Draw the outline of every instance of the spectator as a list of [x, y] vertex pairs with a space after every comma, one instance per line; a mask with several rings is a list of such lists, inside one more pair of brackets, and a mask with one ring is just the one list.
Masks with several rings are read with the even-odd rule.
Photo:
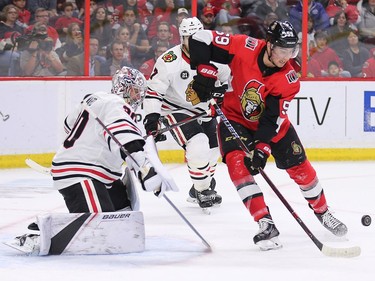
[[174, 0], [156, 0], [155, 4], [155, 8], [153, 12], [153, 18], [149, 26], [148, 33], [148, 39], [151, 40], [155, 35], [156, 37], [158, 23], [163, 21], [167, 22], [171, 24], [172, 23], [171, 16], [172, 11], [175, 9], [175, 5]]
[[20, 55], [18, 51], [16, 46], [14, 46], [14, 39], [12, 40], [13, 39], [15, 35], [19, 35], [20, 34], [15, 32], [13, 33], [7, 33], [6, 37], [4, 39], [0, 39], [0, 77], [9, 76], [18, 76], [19, 74], [19, 59]]
[[[85, 11], [84, 0], [76, 0], [77, 8], [79, 9], [78, 18], [82, 20], [84, 20]], [[90, 12], [89, 10], [90, 21], [92, 20], [94, 16], [93, 17], [94, 12], [97, 8], [97, 1], [95, 0], [91, 0], [90, 3]]]
[[352, 77], [362, 77], [362, 68], [364, 63], [370, 58], [370, 54], [367, 48], [363, 47], [359, 42], [358, 33], [356, 30], [351, 30], [347, 38], [348, 43], [349, 47], [344, 51], [343, 56], [343, 61], [344, 69], [350, 72]]
[[[40, 8], [36, 9], [35, 14], [36, 23], [42, 23], [46, 25], [47, 27], [47, 31], [48, 37], [52, 38], [54, 42], [54, 47], [55, 49], [61, 47], [61, 42], [59, 38], [59, 36], [55, 28], [49, 25], [49, 11], [44, 8]], [[26, 34], [30, 34], [32, 31], [34, 27], [34, 25], [30, 25], [26, 30]]]
[[48, 37], [47, 29], [47, 25], [40, 22], [35, 24], [32, 33], [34, 36], [34, 40], [32, 40], [25, 50], [21, 51], [20, 65], [22, 72], [22, 76], [52, 76], [63, 75], [65, 74], [63, 65], [59, 58], [58, 54], [53, 50], [53, 42], [52, 38]]
[[255, 38], [264, 39], [266, 38], [266, 30], [264, 25], [264, 21], [263, 21], [258, 17], [254, 15], [245, 18], [241, 18], [238, 22], [238, 29], [240, 34], [244, 34]]
[[360, 11], [361, 22], [359, 24], [359, 30], [361, 38], [361, 41], [367, 44], [375, 45], [375, 0], [363, 0], [360, 6], [361, 10]]
[[363, 64], [362, 73], [363, 77], [368, 78], [374, 78], [375, 76], [375, 48], [372, 48], [370, 51], [370, 53], [371, 57]]
[[155, 49], [154, 50], [154, 57], [146, 61], [141, 65], [139, 69], [144, 75], [147, 80], [149, 79], [156, 61], [158, 57], [168, 50], [169, 49], [169, 45], [168, 44], [163, 42], [159, 42], [159, 43]]
[[204, 29], [215, 30], [216, 28], [215, 17], [213, 8], [208, 4], [202, 11], [202, 13], [200, 17], [200, 21], [202, 22]]
[[345, 12], [343, 11], [339, 11], [334, 17], [333, 21], [333, 25], [327, 30], [329, 36], [328, 40], [329, 44], [330, 47], [335, 50], [339, 57], [342, 59], [344, 50], [349, 47], [348, 46], [348, 42], [347, 38], [349, 33], [351, 29], [355, 29], [354, 25], [348, 23], [347, 16]]
[[271, 12], [275, 13], [280, 20], [285, 20], [289, 19], [288, 10], [285, 4], [280, 2], [279, 0], [266, 0], [256, 8], [256, 15], [262, 19], [265, 20], [266, 16]]
[[179, 8], [177, 11], [176, 22], [176, 26], [177, 34], [179, 34], [178, 29], [183, 19], [187, 18], [189, 17], [189, 13], [187, 9], [185, 8]]
[[327, 77], [331, 77], [335, 78], [342, 77], [351, 77], [350, 73], [348, 71], [344, 71], [341, 69], [340, 68], [336, 61], [332, 61], [328, 63], [328, 66]]
[[170, 48], [171, 48], [179, 43], [180, 43], [180, 38], [173, 38], [170, 28], [170, 24], [167, 22], [161, 22], [158, 24], [157, 31], [157, 36], [152, 39], [151, 44], [151, 52], [154, 53], [157, 47], [160, 43], [164, 43], [165, 44]]
[[214, 11], [215, 19], [217, 25], [221, 25], [225, 24], [234, 20], [238, 20], [240, 18], [241, 12], [240, 1], [238, 0], [210, 0], [209, 3], [212, 7]]
[[[309, 13], [308, 15], [307, 32], [308, 48], [308, 52], [309, 52], [314, 48], [316, 47], [314, 35], [315, 35], [314, 22], [313, 18]], [[302, 42], [302, 32], [299, 32], [298, 35], [300, 42]]]
[[58, 54], [61, 61], [66, 65], [70, 58], [84, 52], [84, 45], [82, 33], [80, 26], [78, 23], [73, 22], [69, 26], [67, 31], [67, 35], [66, 42], [60, 48], [56, 49], [56, 53]]
[[[316, 31], [321, 30], [325, 30], [330, 26], [329, 19], [329, 18], [324, 8], [321, 3], [318, 2], [313, 0], [308, 0], [308, 13], [310, 14], [314, 21], [314, 28]], [[297, 32], [301, 32], [302, 28], [301, 29], [302, 21], [302, 0], [300, 0], [296, 5], [291, 8], [289, 13], [290, 21], [293, 26]]]
[[27, 28], [30, 23], [31, 15], [30, 10], [29, 12], [26, 8], [26, 0], [12, 0], [12, 4], [17, 7], [18, 11], [18, 19], [21, 24], [22, 22], [23, 27], [26, 28]]
[[263, 4], [264, 0], [240, 0], [240, 2], [242, 13], [241, 12], [242, 17], [247, 17], [251, 16], [256, 15], [256, 10], [259, 5]]
[[226, 34], [230, 34], [231, 35], [235, 34], [235, 33], [232, 26], [228, 24], [223, 24], [225, 25], [221, 25], [218, 30]]
[[4, 7], [2, 11], [4, 15], [5, 20], [1, 21], [0, 22], [0, 39], [3, 39], [7, 33], [19, 32], [17, 33], [22, 34], [24, 33], [24, 28], [18, 24], [17, 23], [18, 15], [18, 11], [17, 7], [12, 4], [9, 4]]
[[148, 29], [150, 22], [152, 18], [152, 12], [148, 9], [146, 0], [125, 0], [123, 4], [118, 7], [119, 11], [120, 9], [120, 14], [124, 14], [124, 10], [132, 9], [137, 12], [138, 16], [138, 21], [141, 25], [144, 31]]
[[68, 26], [72, 23], [77, 23], [79, 27], [81, 27], [83, 23], [82, 21], [77, 18], [73, 16], [73, 4], [70, 2], [65, 2], [63, 5], [63, 15], [58, 18], [55, 24], [55, 28], [59, 35], [60, 40], [61, 42], [65, 42], [68, 31]]
[[[124, 47], [124, 57], [127, 61], [132, 62], [132, 59], [135, 54], [136, 51], [135, 46], [130, 43], [130, 31], [128, 27], [126, 26], [121, 26], [116, 30], [115, 35], [114, 41], [121, 41]], [[110, 48], [110, 46], [107, 46], [107, 53], [106, 57], [107, 59], [111, 57]]]
[[328, 62], [332, 61], [336, 61], [340, 68], [342, 68], [342, 62], [334, 50], [329, 47], [328, 46], [328, 36], [326, 32], [324, 31], [317, 31], [315, 34], [316, 47], [312, 50], [311, 55], [311, 57], [318, 61], [320, 65], [321, 72], [321, 76], [323, 76], [327, 74], [328, 68]]
[[101, 75], [109, 76], [113, 76], [116, 71], [121, 69], [124, 66], [128, 66], [132, 67], [132, 63], [124, 59], [124, 48], [122, 42], [118, 41], [113, 41], [110, 46], [111, 56], [111, 57], [104, 62], [101, 66], [101, 67], [100, 71]]
[[[101, 65], [103, 61], [97, 54], [98, 54], [99, 47], [99, 43], [98, 39], [94, 37], [90, 37], [89, 42], [90, 42], [90, 46], [89, 51], [90, 49], [89, 64], [89, 76], [97, 76], [101, 75], [100, 72]], [[72, 57], [69, 60], [66, 65], [67, 72], [67, 76], [83, 76], [84, 74], [84, 52], [79, 53], [81, 54]]]
[[112, 28], [109, 20], [108, 19], [108, 12], [104, 7], [100, 6], [98, 6], [98, 8], [94, 11], [93, 18], [91, 21], [90, 26], [90, 36], [92, 36], [98, 38], [100, 46], [100, 48], [105, 48], [112, 40]]
[[33, 22], [38, 19], [36, 19], [36, 14], [37, 10], [42, 8], [49, 12], [49, 17], [53, 17], [58, 15], [57, 10], [57, 0], [28, 0], [26, 6], [28, 11], [29, 10], [31, 13], [31, 23], [35, 23]]
[[326, 6], [326, 11], [330, 19], [331, 23], [332, 23], [336, 14], [341, 11], [345, 12], [348, 21], [353, 24], [357, 24], [361, 21], [360, 20], [359, 12], [356, 6], [348, 4], [347, 0], [330, 0], [327, 7]]
[[136, 11], [132, 8], [127, 8], [124, 12], [124, 25], [128, 27], [130, 31], [130, 44], [135, 47], [135, 52], [132, 61], [137, 69], [145, 60], [151, 47], [145, 31], [143, 29], [138, 20], [136, 16]]
[[189, 17], [189, 13], [187, 9], [185, 8], [180, 8], [177, 10], [176, 21], [175, 19], [175, 24], [170, 24], [170, 29], [174, 40], [173, 44], [178, 45], [176, 44], [180, 44], [180, 38], [179, 31], [179, 27], [183, 19], [187, 18]]

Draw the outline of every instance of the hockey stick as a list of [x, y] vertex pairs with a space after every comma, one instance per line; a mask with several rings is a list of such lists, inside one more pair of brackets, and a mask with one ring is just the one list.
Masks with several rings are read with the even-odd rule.
[[[306, 233], [322, 253], [327, 256], [334, 257], [346, 257], [346, 258], [359, 256], [361, 252], [361, 248], [357, 246], [344, 248], [336, 248], [327, 246], [320, 242], [308, 228], [306, 225], [294, 210], [271, 180], [264, 171], [260, 167], [259, 171], [262, 176], [276, 194], [281, 201], [288, 210]], [[250, 155], [250, 151], [243, 141], [241, 139], [234, 128], [224, 114], [220, 108], [216, 103], [214, 99], [211, 99], [210, 102], [222, 120], [224, 124], [228, 129], [242, 150], [248, 155]]]
[[[115, 142], [120, 148], [122, 152], [132, 159], [134, 163], [136, 163], [139, 168], [139, 165], [126, 149], [125, 149], [116, 137], [105, 125], [100, 119], [91, 109], [86, 102], [83, 102], [83, 108], [97, 121], [108, 134]], [[187, 219], [167, 196], [166, 194], [163, 194], [163, 197], [171, 206], [183, 220], [193, 231], [201, 240], [203, 244], [207, 247], [208, 252], [211, 252], [212, 250], [211, 246], [209, 244], [203, 237]]]
[[[171, 130], [175, 128], [189, 123], [195, 120], [205, 116], [209, 116], [211, 115], [211, 111], [209, 108], [209, 110], [202, 112], [193, 116], [188, 117], [176, 123], [169, 125], [168, 125], [164, 128], [162, 128], [155, 133], [157, 134], [162, 134]], [[164, 117], [160, 119], [162, 120], [166, 118]]]
[[43, 166], [39, 164], [31, 159], [27, 158], [26, 160], [25, 158], [25, 163], [32, 169], [40, 173], [51, 176], [51, 169]]

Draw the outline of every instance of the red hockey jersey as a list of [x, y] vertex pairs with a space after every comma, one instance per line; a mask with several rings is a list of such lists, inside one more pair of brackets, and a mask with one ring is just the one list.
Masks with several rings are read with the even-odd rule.
[[[260, 66], [262, 63], [266, 45], [265, 41], [254, 38], [244, 35], [232, 35], [224, 34], [220, 32], [203, 30], [193, 35], [190, 41], [190, 53], [192, 61], [192, 67], [211, 61], [215, 61], [221, 63], [228, 63], [231, 70], [231, 89], [225, 94], [222, 109], [227, 118], [241, 124], [247, 128], [256, 131], [256, 138], [263, 142], [277, 141], [284, 136], [290, 125], [288, 118], [287, 112], [290, 102], [299, 91], [300, 87], [300, 83], [297, 74], [288, 61], [283, 68], [268, 68], [261, 70]], [[209, 48], [202, 50], [202, 44], [194, 44], [194, 40], [206, 44]], [[204, 56], [204, 61], [200, 62]]]

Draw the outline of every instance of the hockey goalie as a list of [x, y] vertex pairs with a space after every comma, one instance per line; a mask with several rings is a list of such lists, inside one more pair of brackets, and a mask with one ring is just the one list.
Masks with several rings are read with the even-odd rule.
[[[160, 198], [167, 191], [178, 191], [176, 184], [158, 158], [153, 137], [143, 138], [135, 120], [135, 111], [138, 105], [142, 103], [147, 89], [146, 79], [138, 70], [124, 67], [113, 76], [111, 93], [99, 92], [87, 95], [74, 111], [65, 118], [64, 127], [67, 135], [52, 161], [51, 173], [55, 187], [63, 197], [69, 213], [65, 214], [49, 214], [37, 216], [37, 221], [29, 226], [29, 229], [36, 230], [39, 234], [27, 234], [16, 237], [13, 241], [4, 243], [23, 252], [36, 255], [83, 254], [117, 254], [143, 251], [145, 246], [145, 238], [143, 214], [139, 209], [139, 201], [135, 185], [137, 180], [145, 191], [152, 192]], [[128, 166], [124, 172], [124, 160]]]

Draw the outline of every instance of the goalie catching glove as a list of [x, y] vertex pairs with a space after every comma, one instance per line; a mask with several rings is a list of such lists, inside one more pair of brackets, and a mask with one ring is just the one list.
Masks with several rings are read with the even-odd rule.
[[264, 168], [266, 164], [267, 160], [271, 153], [271, 149], [269, 145], [268, 144], [257, 141], [255, 141], [253, 145], [249, 146], [254, 146], [252, 158], [245, 156], [244, 161], [244, 163], [252, 176], [257, 175], [259, 172], [259, 168], [264, 169]]

